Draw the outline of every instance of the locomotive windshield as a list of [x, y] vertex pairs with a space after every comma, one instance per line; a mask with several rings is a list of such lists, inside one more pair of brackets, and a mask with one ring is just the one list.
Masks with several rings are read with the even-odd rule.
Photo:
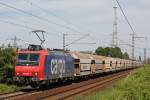
[[39, 54], [21, 54], [21, 52], [18, 56], [17, 63], [18, 66], [38, 66], [39, 64]]

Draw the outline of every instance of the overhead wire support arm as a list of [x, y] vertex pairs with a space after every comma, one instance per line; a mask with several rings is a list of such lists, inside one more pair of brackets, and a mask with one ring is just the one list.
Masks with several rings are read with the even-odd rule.
[[84, 38], [89, 36], [89, 34], [87, 34], [83, 36], [78, 39], [77, 39], [66, 45], [64, 46], [66, 47], [72, 44], [73, 44], [78, 41], [82, 40]]
[[93, 42], [94, 43], [90, 42], [92, 43], [88, 42], [80, 42], [75, 44], [86, 44], [89, 45], [87, 44], [92, 45], [97, 44]]

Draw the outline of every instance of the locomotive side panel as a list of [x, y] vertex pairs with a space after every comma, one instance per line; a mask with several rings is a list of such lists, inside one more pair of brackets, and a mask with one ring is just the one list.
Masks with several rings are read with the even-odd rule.
[[50, 55], [47, 55], [45, 59], [44, 74], [44, 79], [46, 80], [55, 79], [67, 77], [73, 77], [74, 73], [74, 65], [73, 58], [68, 56], [51, 55]]

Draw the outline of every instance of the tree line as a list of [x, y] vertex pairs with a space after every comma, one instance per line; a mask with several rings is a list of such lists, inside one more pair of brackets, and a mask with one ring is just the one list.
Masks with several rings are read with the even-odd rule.
[[115, 48], [111, 47], [107, 47], [103, 48], [104, 47], [98, 47], [95, 51], [96, 54], [99, 55], [103, 56], [112, 57], [124, 59], [129, 59], [129, 56], [127, 52], [123, 53], [119, 47], [113, 47]]

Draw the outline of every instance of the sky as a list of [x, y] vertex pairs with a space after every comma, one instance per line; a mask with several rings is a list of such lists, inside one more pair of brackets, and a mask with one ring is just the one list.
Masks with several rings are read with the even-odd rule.
[[[31, 32], [34, 30], [42, 30], [47, 31], [45, 35], [46, 39], [44, 46], [50, 48], [62, 48], [63, 44], [63, 33], [66, 34], [66, 44], [68, 44], [75, 40], [77, 40], [81, 37], [85, 36], [84, 38], [67, 47], [68, 49], [78, 51], [94, 51], [99, 46], [110, 46], [112, 40], [114, 12], [113, 11], [113, 7], [118, 5], [115, 0], [0, 0], [0, 40], [0, 44], [4, 44], [13, 43], [12, 38], [16, 36], [24, 41], [18, 41], [18, 45], [22, 45], [23, 46], [28, 44], [26, 43], [33, 43], [38, 44], [40, 43], [36, 35]], [[150, 36], [149, 34], [150, 30], [149, 25], [150, 27], [150, 15], [149, 11], [150, 7], [150, 0], [119, 0], [120, 3], [131, 24], [136, 32], [137, 36], [147, 37], [147, 42], [143, 39], [135, 39], [135, 48], [136, 46], [135, 53], [136, 57], [143, 56], [143, 52], [145, 47], [150, 48], [149, 40]], [[131, 36], [132, 32], [129, 26], [126, 22], [119, 8], [117, 9], [118, 25], [118, 40], [121, 48], [124, 52], [128, 52], [131, 56], [131, 47], [124, 45], [120, 45], [130, 43], [131, 45]], [[3, 5], [6, 4], [22, 10], [22, 12], [16, 10]], [[149, 57], [149, 52], [150, 49], [146, 52]]]

